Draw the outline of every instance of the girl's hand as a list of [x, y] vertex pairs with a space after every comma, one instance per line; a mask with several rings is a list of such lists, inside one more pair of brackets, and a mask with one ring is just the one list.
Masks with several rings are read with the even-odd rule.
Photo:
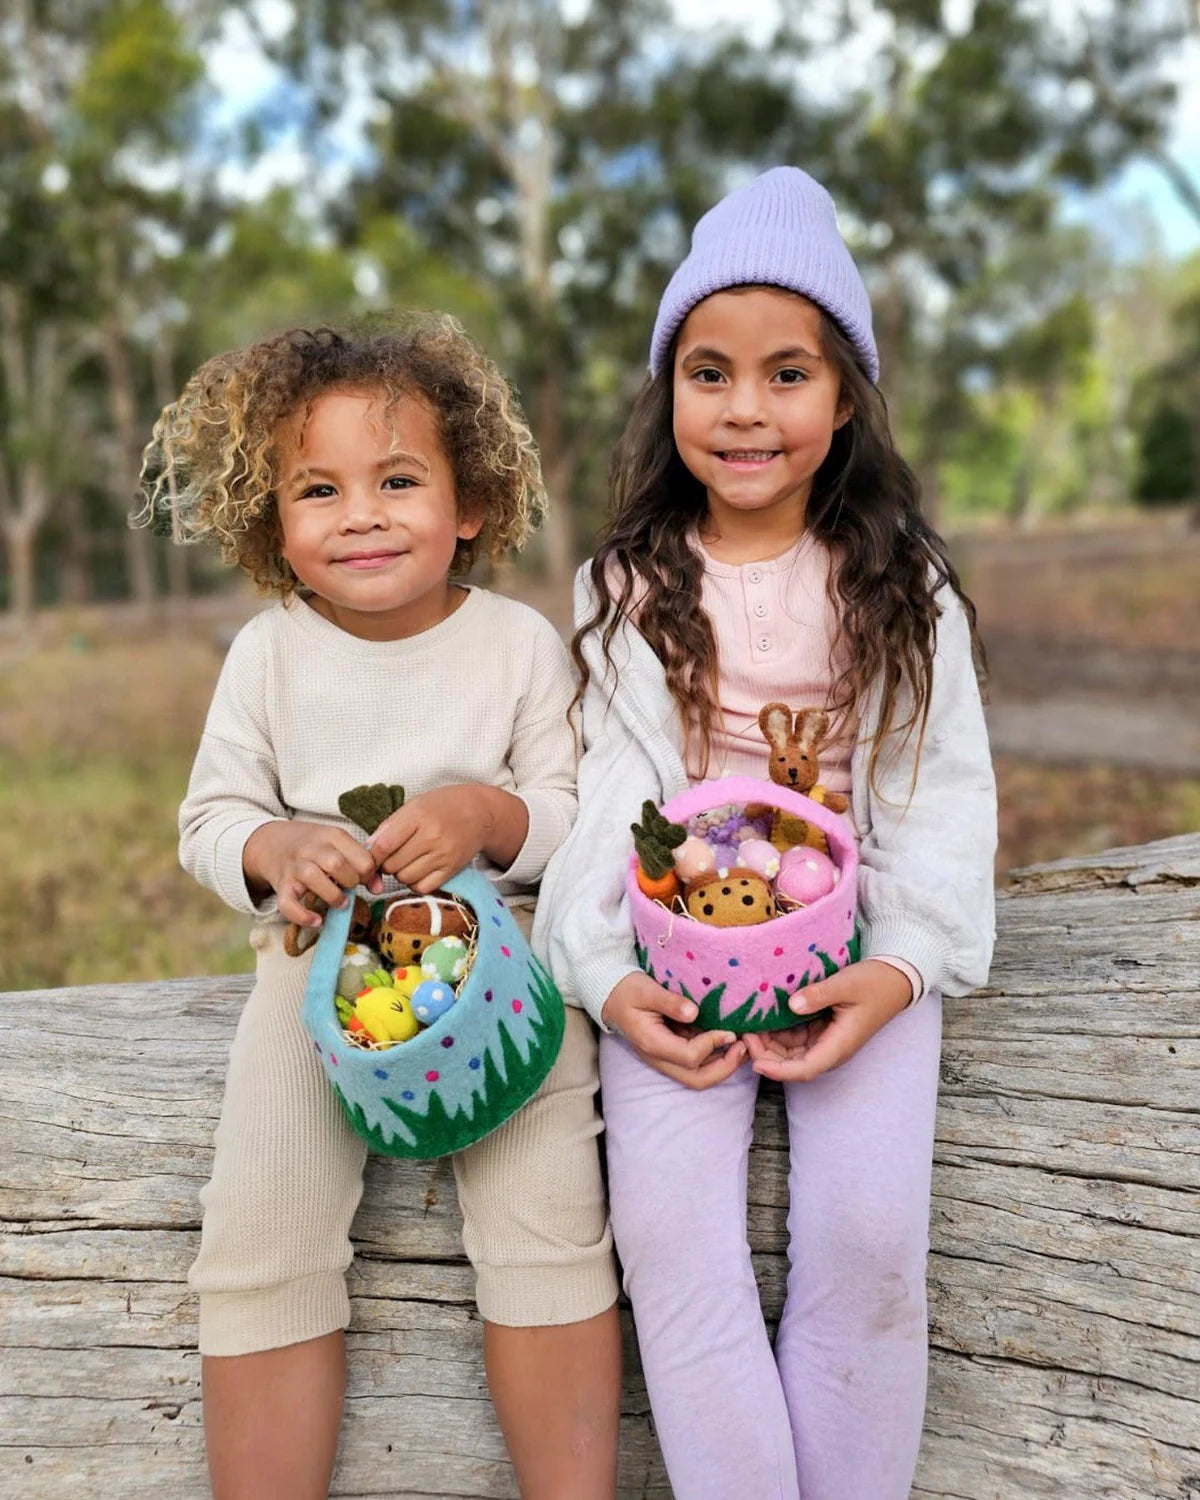
[[429, 894], [470, 863], [481, 852], [502, 869], [510, 865], [524, 843], [528, 827], [528, 809], [522, 800], [510, 793], [491, 786], [464, 784], [439, 788], [417, 796], [389, 816], [376, 831], [367, 846], [381, 870], [420, 894]]
[[258, 901], [271, 889], [278, 895], [280, 915], [302, 927], [319, 928], [322, 923], [321, 911], [313, 909], [311, 902], [321, 902], [322, 908], [343, 906], [347, 891], [360, 884], [377, 893], [383, 887], [372, 855], [343, 829], [299, 820], [278, 820], [258, 827], [243, 847], [243, 869], [251, 895]]
[[686, 1087], [698, 1090], [706, 1089], [728, 1078], [744, 1060], [747, 1048], [732, 1033], [721, 1031], [700, 1032], [685, 1039], [670, 1023], [689, 1026], [698, 1012], [694, 1003], [665, 989], [644, 974], [634, 972], [625, 976], [613, 989], [602, 1008], [603, 1023], [623, 1037], [647, 1064]]
[[777, 1031], [747, 1034], [744, 1039], [754, 1070], [764, 1077], [784, 1082], [807, 1081], [846, 1062], [872, 1035], [907, 1006], [913, 995], [909, 979], [895, 967], [877, 960], [863, 960], [798, 993], [788, 1002], [794, 1010], [807, 1011], [829, 1006], [829, 1011], [800, 1026]]

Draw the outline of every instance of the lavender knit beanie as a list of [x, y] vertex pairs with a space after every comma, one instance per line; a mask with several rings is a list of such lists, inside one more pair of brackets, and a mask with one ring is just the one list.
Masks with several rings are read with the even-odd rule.
[[659, 373], [674, 337], [693, 306], [715, 292], [742, 285], [775, 285], [804, 295], [830, 315], [850, 339], [873, 382], [878, 379], [879, 367], [867, 292], [857, 268], [839, 232], [833, 201], [827, 191], [802, 169], [777, 166], [724, 197], [698, 221], [693, 232], [690, 253], [674, 273], [661, 299], [652, 337], [649, 362], [652, 375]]

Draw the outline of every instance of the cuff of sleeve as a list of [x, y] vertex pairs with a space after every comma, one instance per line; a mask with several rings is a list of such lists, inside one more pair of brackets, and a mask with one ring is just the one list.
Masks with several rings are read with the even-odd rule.
[[243, 855], [246, 842], [258, 828], [277, 820], [269, 817], [261, 817], [232, 825], [219, 836], [214, 852], [214, 872], [217, 891], [232, 908], [248, 915], [262, 917], [278, 914], [278, 900], [273, 892], [256, 905], [247, 887], [243, 864]]
[[629, 973], [641, 973], [641, 968], [626, 954], [605, 954], [576, 962], [573, 967], [573, 990], [579, 1002], [603, 1033], [611, 1030], [602, 1019], [603, 1007], [614, 987]]
[[569, 827], [555, 798], [535, 791], [513, 793], [525, 804], [528, 815], [528, 826], [525, 840], [509, 868], [502, 872], [504, 880], [519, 885], [537, 885], [551, 856], [557, 849], [569, 831]]
[[[866, 924], [861, 957], [891, 962], [894, 966], [911, 965], [921, 985], [914, 985], [914, 994], [919, 996], [940, 985], [941, 976], [945, 973], [949, 956], [944, 941], [924, 927], [905, 920], [886, 919], [880, 922]], [[904, 954], [902, 962], [895, 959], [898, 954]]]
[[906, 1008], [910, 1008], [922, 998], [925, 992], [924, 984], [920, 973], [914, 966], [903, 959], [893, 955], [877, 954], [873, 955], [876, 961], [885, 963], [894, 968], [907, 978], [911, 987], [911, 996]]

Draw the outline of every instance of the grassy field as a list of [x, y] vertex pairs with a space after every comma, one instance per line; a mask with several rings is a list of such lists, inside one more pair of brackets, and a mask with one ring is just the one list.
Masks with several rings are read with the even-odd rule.
[[[240, 971], [250, 967], [246, 922], [186, 877], [177, 865], [175, 818], [221, 659], [219, 634], [255, 605], [240, 599], [224, 608], [210, 601], [176, 632], [152, 634], [117, 614], [53, 618], [40, 623], [38, 647], [24, 650], [0, 638], [0, 855], [15, 898], [0, 906], [0, 990]], [[1172, 835], [1200, 827], [1200, 780], [1094, 766], [1055, 769], [1007, 759], [997, 766], [1002, 799], [999, 873], [1020, 864]], [[1179, 621], [1196, 612], [1195, 568], [1156, 570], [1127, 565], [1123, 572], [1110, 554], [1100, 569], [1103, 587], [1085, 570], [1062, 568], [1074, 578], [1072, 588], [1055, 591], [1051, 577], [1058, 563], [1023, 572], [1024, 598], [1037, 598], [1057, 629], [1083, 630], [1090, 616], [1095, 637], [1109, 638], [1121, 619], [1125, 638], [1180, 641]], [[1003, 579], [978, 556], [971, 558], [972, 585], [994, 617], [1004, 597]]]

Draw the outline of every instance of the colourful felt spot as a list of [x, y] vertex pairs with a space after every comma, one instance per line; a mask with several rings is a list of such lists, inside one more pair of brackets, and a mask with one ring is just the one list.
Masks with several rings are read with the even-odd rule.
[[494, 924], [498, 927], [502, 927], [502, 922], [500, 917], [493, 915], [492, 920]]
[[512, 1010], [516, 1013], [520, 1013], [523, 1008], [522, 1001], [516, 997], [512, 1002]]
[[480, 1060], [478, 1057], [470, 1058], [469, 1065], [471, 1069], [478, 1069], [480, 1066]]
[[451, 1048], [454, 1044], [454, 1040], [452, 1036], [447, 1036], [442, 1039], [441, 1045], [445, 1048]]
[[687, 950], [685, 957], [690, 961], [694, 961], [695, 954]]
[[784, 951], [783, 947], [776, 947], [774, 950], [774, 956], [778, 957], [783, 955]]
[[494, 997], [492, 990], [488, 989], [485, 993], [484, 999], [486, 1003], [491, 1003]]
[[809, 943], [809, 952], [816, 952], [816, 943]]
[[331, 1064], [337, 1066], [338, 1060], [335, 1054], [331, 1052], [329, 1055]]
[[796, 977], [794, 973], [791, 973], [786, 976], [785, 984], [789, 986], [793, 985]]
[[416, 1096], [412, 1090], [404, 1090], [402, 1093], [402, 1098], [409, 1101], [413, 1100]]
[[761, 981], [759, 985], [760, 992], [766, 992], [768, 988], [768, 983], [765, 981]]
[[703, 985], [707, 986], [711, 986], [711, 979], [707, 976], [703, 976], [701, 981]]
[[511, 950], [506, 946], [502, 945], [500, 950], [502, 954], [506, 957], [511, 957]]
[[319, 1044], [314, 1040], [313, 1044], [319, 1055], [321, 1052], [321, 1048]]
[[388, 1076], [387, 1071], [377, 1067], [374, 1071], [374, 1075], [381, 1080], [387, 1080]]
[[502, 908], [504, 904], [502, 898], [496, 897], [496, 905]]
[[732, 967], [737, 967], [739, 964], [739, 960], [735, 957], [729, 959], [729, 965]]
[[427, 1081], [432, 1083], [438, 1081], [440, 1075], [437, 1070], [429, 1070], [425, 1076]]

